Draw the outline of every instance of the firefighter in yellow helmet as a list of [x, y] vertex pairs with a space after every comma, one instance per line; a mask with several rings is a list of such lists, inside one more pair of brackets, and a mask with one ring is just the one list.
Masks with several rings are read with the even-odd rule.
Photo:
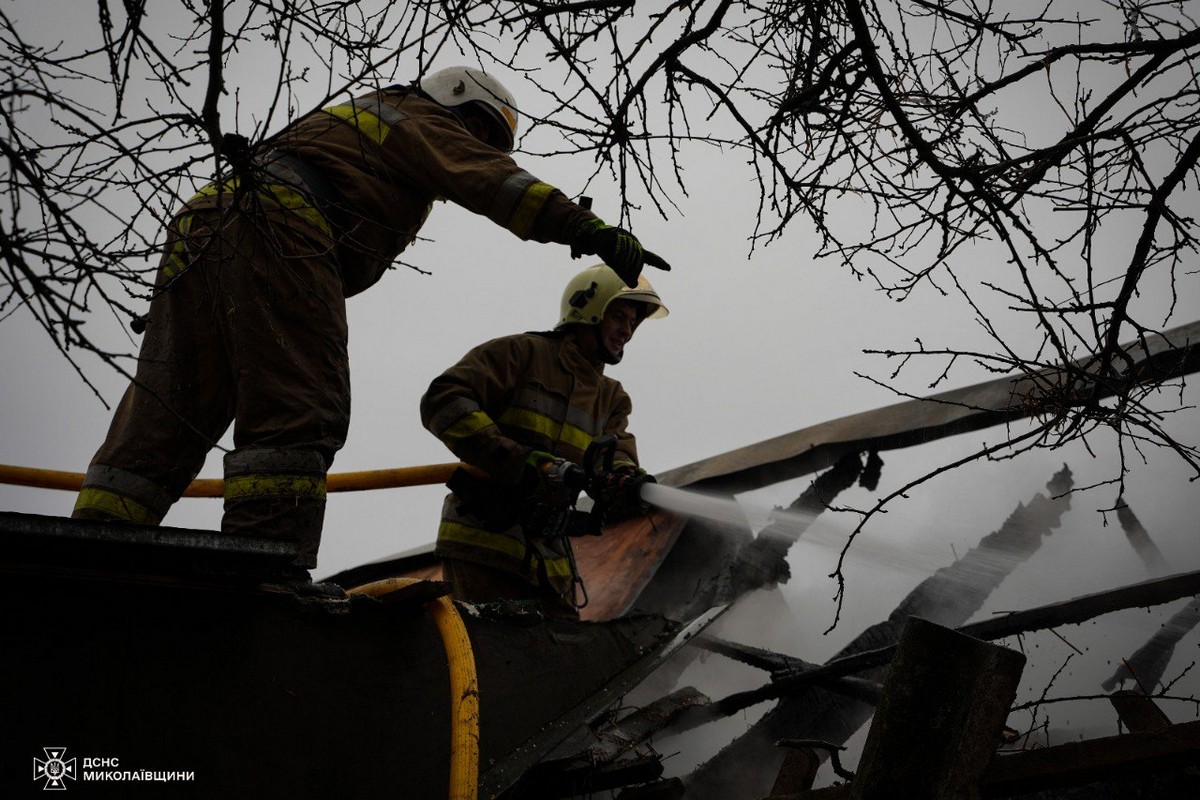
[[92, 462], [72, 515], [157, 525], [201, 467], [207, 453], [233, 423], [233, 449], [225, 455], [225, 532], [277, 537], [295, 543], [299, 567], [315, 566], [324, 513], [326, 473], [347, 434], [350, 406], [345, 299], [372, 286], [415, 239], [436, 198], [445, 198], [506, 228], [522, 239], [570, 245], [575, 252], [597, 254], [633, 287], [644, 262], [665, 267], [628, 232], [612, 226], [518, 166], [510, 156], [520, 120], [512, 95], [493, 77], [470, 67], [453, 67], [429, 74], [415, 84], [389, 86], [310, 113], [258, 147], [227, 136], [223, 148], [234, 169], [231, 179], [203, 187], [171, 221], [135, 375]]
[[586, 596], [577, 590], [569, 537], [575, 531], [558, 527], [580, 487], [570, 477], [583, 474], [578, 465], [594, 440], [610, 434], [615, 438], [612, 468], [592, 481], [588, 489], [613, 519], [644, 511], [639, 487], [652, 478], [639, 467], [635, 440], [627, 427], [632, 402], [620, 383], [604, 374], [605, 365], [618, 363], [641, 321], [667, 316], [667, 308], [644, 276], [631, 288], [609, 267], [600, 263], [574, 276], [564, 291], [559, 322], [553, 331], [509, 335], [477, 346], [432, 382], [421, 403], [422, 423], [475, 472], [457, 472], [444, 505], [435, 551], [458, 599], [470, 602], [502, 600], [537, 600], [548, 614], [574, 616]]

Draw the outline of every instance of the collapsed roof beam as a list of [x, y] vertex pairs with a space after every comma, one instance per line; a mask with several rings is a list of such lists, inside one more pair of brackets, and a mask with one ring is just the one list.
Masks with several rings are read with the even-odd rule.
[[1124, 501], [1123, 497], [1118, 499], [1117, 516], [1128, 541], [1143, 562], [1149, 574], [1155, 577], [1169, 574], [1169, 566], [1165, 558], [1147, 531], [1132, 510]]
[[[1200, 593], [1200, 571], [1193, 571], [1089, 595], [959, 627], [956, 631], [984, 640], [993, 640], [1069, 624], [1078, 624], [1108, 613], [1126, 609], [1158, 605]], [[809, 685], [824, 684], [831, 680], [881, 666], [889, 662], [896, 651], [896, 644], [832, 660], [819, 667], [801, 670], [791, 675], [781, 675], [772, 683], [757, 689], [736, 693], [686, 715], [686, 725], [690, 726], [731, 714], [763, 701], [782, 697]]]
[[[1002, 378], [833, 420], [660, 473], [657, 480], [667, 485], [701, 487], [735, 493], [770, 485], [812, 473], [832, 465], [847, 453], [903, 448], [1024, 418], [1040, 410], [1035, 400], [1042, 394], [1041, 385], [1064, 370], [1054, 369], [1031, 375]], [[1199, 370], [1200, 363], [1200, 320], [1123, 346], [1131, 362], [1126, 383], [1106, 383], [1096, 396], [1100, 400], [1133, 385], [1167, 381]], [[1073, 362], [1069, 370], [1088, 370], [1088, 360]], [[1096, 387], [1085, 387], [1090, 398]]]
[[[837, 654], [842, 657], [895, 644], [907, 619], [916, 616], [950, 629], [965, 624], [983, 605], [989, 595], [1018, 564], [1033, 556], [1058, 525], [1070, 505], [1071, 474], [1066, 465], [1047, 484], [1047, 494], [1038, 493], [1028, 504], [1020, 504], [999, 529], [981, 538], [978, 545], [951, 565], [926, 578], [904, 598], [887, 619], [867, 628]], [[764, 696], [751, 701], [783, 698], [740, 737], [694, 771], [687, 779], [689, 800], [727, 800], [731, 797], [763, 796], [770, 787], [769, 778], [777, 773], [784, 756], [770, 746], [779, 739], [797, 736], [843, 744], [875, 711], [874, 701], [834, 693], [822, 685], [798, 686], [785, 695], [776, 693], [778, 682], [762, 688]], [[720, 717], [719, 713], [705, 715], [697, 708], [682, 715], [676, 729], [681, 728], [691, 719], [698, 723]], [[883, 680], [884, 667], [867, 668], [861, 677], [876, 681]], [[815, 670], [825, 681], [839, 678], [847, 673], [829, 674]], [[752, 771], [746, 764], [761, 758]]]

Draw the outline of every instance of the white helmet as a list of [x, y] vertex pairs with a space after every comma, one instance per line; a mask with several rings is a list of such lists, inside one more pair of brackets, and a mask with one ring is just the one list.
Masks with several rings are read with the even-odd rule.
[[519, 118], [512, 96], [498, 80], [480, 70], [464, 66], [446, 68], [428, 75], [419, 82], [419, 88], [440, 105], [451, 109], [470, 103], [475, 103], [493, 117], [506, 139], [507, 144], [503, 149], [510, 152], [514, 144]]
[[554, 329], [558, 330], [570, 324], [596, 325], [600, 323], [609, 305], [616, 299], [646, 303], [648, 320], [666, 317], [669, 311], [645, 276], [639, 276], [637, 287], [629, 287], [619, 275], [606, 264], [598, 264], [582, 271], [572, 278], [562, 295], [560, 320]]

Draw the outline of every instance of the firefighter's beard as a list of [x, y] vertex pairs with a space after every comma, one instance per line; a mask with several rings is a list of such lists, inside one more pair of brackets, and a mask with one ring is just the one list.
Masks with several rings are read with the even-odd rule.
[[605, 340], [602, 329], [602, 325], [595, 325], [594, 329], [599, 351], [602, 355], [604, 363], [612, 365], [618, 364], [622, 360], [624, 352], [623, 344], [616, 352], [611, 349]]

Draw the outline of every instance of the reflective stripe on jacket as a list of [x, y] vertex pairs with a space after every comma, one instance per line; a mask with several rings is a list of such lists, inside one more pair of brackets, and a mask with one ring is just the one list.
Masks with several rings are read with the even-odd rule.
[[[619, 383], [603, 375], [603, 365], [588, 360], [573, 342], [560, 333], [527, 333], [496, 339], [480, 345], [432, 382], [421, 403], [422, 422], [461, 460], [485, 471], [499, 486], [514, 486], [514, 499], [528, 453], [536, 449], [579, 463], [592, 439], [610, 432], [618, 437], [617, 463], [637, 464], [635, 439], [626, 429], [632, 402]], [[565, 552], [554, 542], [527, 537], [519, 524], [500, 524], [464, 507], [463, 499], [452, 493], [445, 502], [436, 551], [440, 556], [463, 559], [520, 574], [535, 583], [542, 571], [559, 592], [570, 588], [571, 578]]]
[[594, 216], [557, 190], [524, 170], [508, 155], [474, 138], [452, 112], [412, 91], [393, 87], [328, 107], [303, 117], [265, 146], [297, 156], [324, 178], [334, 194], [343, 250], [352, 253], [342, 265], [346, 296], [354, 295], [376, 282], [399, 254], [413, 242], [436, 199], [446, 199], [486, 217], [523, 239], [570, 244], [576, 230]]

